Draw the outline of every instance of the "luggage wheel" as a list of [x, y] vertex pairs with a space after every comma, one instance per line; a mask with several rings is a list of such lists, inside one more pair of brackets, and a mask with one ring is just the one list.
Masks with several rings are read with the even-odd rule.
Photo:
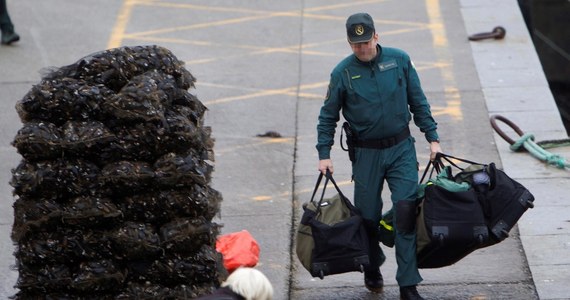
[[361, 263], [360, 265], [360, 272], [363, 273], [364, 271], [364, 267]]
[[501, 229], [501, 233], [505, 238], [509, 237], [509, 232], [507, 230], [503, 229], [502, 231]]
[[319, 273], [319, 277], [322, 281], [324, 278], [324, 274], [323, 270], [320, 270]]
[[528, 200], [527, 199], [527, 204], [528, 208], [534, 208], [534, 203], [532, 201]]

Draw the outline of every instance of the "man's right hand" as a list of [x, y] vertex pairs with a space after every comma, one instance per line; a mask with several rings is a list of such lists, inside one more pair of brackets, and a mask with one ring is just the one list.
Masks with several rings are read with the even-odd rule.
[[319, 166], [318, 168], [321, 173], [326, 175], [326, 170], [328, 169], [332, 175], [334, 171], [332, 160], [330, 159], [324, 159], [319, 161]]

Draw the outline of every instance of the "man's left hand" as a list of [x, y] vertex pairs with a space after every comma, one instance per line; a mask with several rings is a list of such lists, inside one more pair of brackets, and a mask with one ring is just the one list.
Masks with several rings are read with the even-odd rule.
[[442, 149], [439, 142], [435, 141], [430, 143], [430, 160], [433, 161], [435, 160], [436, 155], [438, 152], [442, 152]]

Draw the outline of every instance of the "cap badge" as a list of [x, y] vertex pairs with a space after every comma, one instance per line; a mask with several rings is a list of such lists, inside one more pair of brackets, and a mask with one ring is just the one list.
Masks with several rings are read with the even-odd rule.
[[360, 36], [364, 34], [364, 27], [362, 25], [358, 25], [355, 27], [355, 31], [356, 35]]

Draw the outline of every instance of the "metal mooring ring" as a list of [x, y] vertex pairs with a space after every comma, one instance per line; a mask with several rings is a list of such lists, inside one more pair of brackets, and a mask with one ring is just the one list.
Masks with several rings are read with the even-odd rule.
[[491, 125], [496, 132], [506, 141], [511, 145], [512, 145], [516, 142], [512, 139], [500, 129], [495, 120], [499, 120], [506, 124], [514, 130], [519, 136], [523, 136], [524, 134], [520, 128], [515, 124], [507, 118], [500, 115], [494, 115], [490, 117], [490, 119]]

